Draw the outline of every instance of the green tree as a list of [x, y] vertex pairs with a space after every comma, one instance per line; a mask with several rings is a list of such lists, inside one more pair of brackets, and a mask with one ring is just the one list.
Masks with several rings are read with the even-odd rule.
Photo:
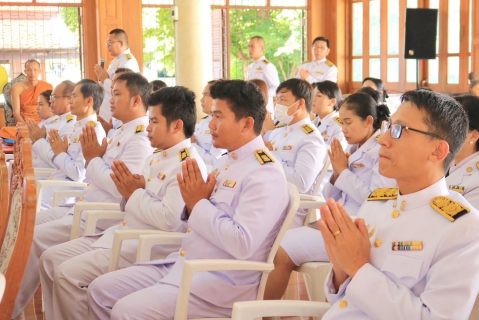
[[142, 19], [143, 17], [143, 59], [146, 66], [151, 69], [156, 69], [157, 77], [174, 77], [175, 73], [175, 51], [174, 26], [173, 22], [170, 18], [170, 10], [167, 8], [143, 8]]
[[60, 15], [69, 29], [76, 35], [78, 36], [79, 34], [79, 8], [77, 7], [61, 7], [60, 10]]

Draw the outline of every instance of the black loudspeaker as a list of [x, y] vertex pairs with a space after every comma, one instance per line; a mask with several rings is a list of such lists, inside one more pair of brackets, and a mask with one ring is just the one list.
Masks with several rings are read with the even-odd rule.
[[406, 21], [405, 44], [405, 59], [436, 59], [436, 43], [437, 29], [438, 9], [412, 9], [408, 8], [406, 11]]

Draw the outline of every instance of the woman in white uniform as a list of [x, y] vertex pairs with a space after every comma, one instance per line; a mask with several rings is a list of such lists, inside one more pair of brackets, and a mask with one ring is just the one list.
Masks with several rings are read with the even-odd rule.
[[469, 129], [466, 141], [457, 155], [452, 166], [449, 169], [446, 179], [449, 189], [461, 193], [472, 206], [479, 210], [479, 97], [471, 95], [465, 95], [455, 98], [465, 110], [469, 118]]
[[[360, 207], [374, 189], [381, 187], [396, 187], [396, 181], [382, 176], [378, 173], [378, 151], [380, 147], [377, 141], [380, 135], [381, 123], [389, 119], [389, 111], [386, 105], [377, 106], [374, 100], [368, 95], [364, 93], [356, 93], [347, 97], [340, 107], [339, 116], [342, 122], [342, 132], [350, 145], [345, 154], [338, 139], [334, 139], [331, 145], [330, 157], [333, 168], [333, 175], [323, 191], [325, 198], [333, 197], [336, 201], [340, 200], [350, 215], [356, 215]], [[309, 227], [301, 227], [287, 231], [274, 260], [275, 268], [268, 278], [265, 294], [265, 300], [274, 299], [281, 299], [286, 289], [291, 272], [295, 267], [311, 261], [329, 261], [320, 231]]]

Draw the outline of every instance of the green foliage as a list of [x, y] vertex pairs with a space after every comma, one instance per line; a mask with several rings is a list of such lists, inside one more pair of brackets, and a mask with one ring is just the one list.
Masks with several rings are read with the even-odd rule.
[[79, 8], [77, 7], [60, 7], [60, 15], [69, 29], [76, 35], [79, 35]]
[[265, 40], [266, 44], [264, 56], [275, 65], [278, 70], [280, 81], [283, 81], [296, 75], [297, 67], [301, 64], [304, 48], [303, 37], [306, 37], [302, 27], [302, 18], [305, 13], [301, 10], [239, 10], [230, 10], [230, 34], [231, 38], [230, 57], [231, 68], [229, 76], [233, 79], [238, 78], [243, 80], [246, 76], [246, 66], [253, 61], [249, 56], [248, 51], [248, 43], [250, 38], [256, 35], [262, 36]]
[[174, 26], [173, 22], [170, 18], [170, 10], [167, 8], [143, 8], [142, 19], [143, 17], [143, 59], [146, 66], [153, 70], [157, 70], [158, 77], [174, 77], [175, 71], [175, 51]]

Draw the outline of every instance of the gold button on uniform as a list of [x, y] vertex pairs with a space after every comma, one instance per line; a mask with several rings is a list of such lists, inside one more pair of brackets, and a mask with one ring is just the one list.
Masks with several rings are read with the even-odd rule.
[[50, 176], [49, 180], [53, 180], [53, 176]]
[[288, 134], [286, 133], [284, 133], [284, 137], [287, 137]]
[[185, 256], [186, 252], [185, 250], [181, 250], [180, 252], [180, 256], [182, 257]]
[[127, 225], [127, 221], [125, 220], [123, 220], [122, 225], [125, 226]]
[[465, 170], [469, 173], [473, 171], [473, 168], [471, 167], [469, 167]]
[[392, 217], [395, 218], [399, 217], [400, 214], [398, 210], [394, 210], [392, 213]]
[[88, 181], [87, 186], [90, 186], [91, 182], [89, 182]]
[[237, 158], [237, 157], [236, 153], [234, 153], [233, 152], [232, 157], [235, 161]]
[[164, 151], [163, 154], [164, 157], [167, 157], [168, 156], [168, 152]]
[[193, 230], [190, 228], [189, 228], [187, 229], [187, 233], [189, 233]]
[[148, 182], [151, 181], [151, 177], [148, 177]]
[[341, 300], [339, 303], [339, 307], [342, 308], [346, 308], [348, 306], [348, 302], [345, 300]]
[[78, 199], [80, 200], [78, 201], [83, 201], [84, 199], [84, 197], [82, 197]]
[[382, 241], [380, 239], [376, 239], [374, 243], [374, 246], [377, 248], [381, 246], [382, 245]]
[[229, 169], [229, 165], [226, 165], [225, 168], [225, 170], [228, 170]]

